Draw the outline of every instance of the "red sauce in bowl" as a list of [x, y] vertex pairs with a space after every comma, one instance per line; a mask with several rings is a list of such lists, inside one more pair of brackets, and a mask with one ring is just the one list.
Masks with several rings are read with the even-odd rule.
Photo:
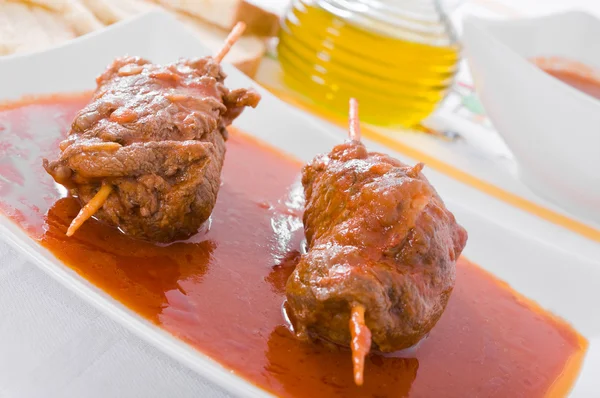
[[571, 86], [576, 89], [585, 93], [597, 99], [600, 99], [600, 72], [596, 71], [592, 68], [584, 64], [564, 58], [556, 57], [542, 57], [533, 59], [533, 62], [550, 75]]
[[559, 70], [545, 69], [545, 72], [551, 75], [569, 85], [597, 99], [600, 99], [600, 82], [596, 80], [580, 75], [579, 73], [567, 70]]
[[390, 355], [371, 354], [366, 360], [365, 383], [361, 388], [353, 384], [350, 350], [298, 341], [290, 331], [282, 312], [285, 282], [299, 256], [297, 251], [303, 238], [298, 180], [301, 164], [262, 143], [232, 128], [223, 174], [223, 183], [210, 225], [189, 241], [160, 246], [132, 239], [94, 220], [88, 221], [71, 239], [65, 236], [66, 228], [80, 208], [76, 200], [65, 196], [41, 167], [41, 157], [54, 156], [75, 112], [86, 103], [88, 96], [46, 98], [7, 106], [0, 110], [0, 210], [68, 266], [140, 315], [219, 362], [240, 376], [276, 395], [313, 398], [329, 396], [350, 397], [537, 397], [566, 394], [575, 379], [588, 343], [568, 325], [530, 302], [485, 271], [462, 258], [457, 264], [457, 283], [445, 313], [428, 337], [412, 349]]

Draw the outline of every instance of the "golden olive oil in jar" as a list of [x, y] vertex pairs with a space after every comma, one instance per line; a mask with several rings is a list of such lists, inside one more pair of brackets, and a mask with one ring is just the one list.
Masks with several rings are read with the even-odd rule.
[[415, 126], [432, 112], [446, 94], [457, 70], [460, 50], [450, 23], [436, 0], [294, 0], [283, 21], [278, 48], [278, 55], [284, 74], [284, 82], [311, 104], [332, 115], [347, 116], [348, 99], [353, 96], [360, 101], [361, 121], [384, 126]]

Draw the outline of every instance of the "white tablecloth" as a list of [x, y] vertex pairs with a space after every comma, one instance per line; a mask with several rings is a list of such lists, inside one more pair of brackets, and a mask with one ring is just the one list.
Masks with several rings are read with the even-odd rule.
[[74, 398], [117, 397], [130, 398], [229, 397], [227, 393], [205, 381], [195, 373], [146, 343], [69, 291], [2, 241], [0, 236], [0, 398]]

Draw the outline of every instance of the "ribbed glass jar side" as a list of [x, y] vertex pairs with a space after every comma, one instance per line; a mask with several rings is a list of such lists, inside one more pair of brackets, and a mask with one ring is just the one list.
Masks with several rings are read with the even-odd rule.
[[306, 100], [332, 114], [346, 115], [348, 97], [357, 97], [361, 103], [361, 120], [375, 124], [413, 126], [432, 112], [435, 107], [444, 97], [454, 77], [459, 59], [459, 48], [449, 25], [434, 2], [409, 0], [392, 2], [388, 1], [348, 0], [295, 0], [286, 15], [281, 31], [278, 52], [286, 83]]

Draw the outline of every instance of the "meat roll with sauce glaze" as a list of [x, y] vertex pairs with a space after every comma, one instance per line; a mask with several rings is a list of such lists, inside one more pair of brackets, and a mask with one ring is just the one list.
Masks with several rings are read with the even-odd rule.
[[59, 183], [63, 185], [84, 204], [88, 203], [105, 188], [107, 192], [95, 214], [97, 218], [119, 228], [128, 235], [158, 242], [168, 242], [187, 238], [196, 232], [209, 217], [215, 204], [220, 184], [220, 175], [226, 149], [227, 127], [248, 106], [255, 107], [261, 98], [255, 91], [243, 89], [229, 90], [224, 85], [225, 75], [219, 64], [220, 59], [209, 57], [180, 61], [163, 66], [135, 57], [123, 57], [115, 60], [97, 80], [97, 88], [90, 103], [76, 115], [67, 139], [60, 144], [61, 154], [57, 160], [44, 163], [45, 170]]
[[[423, 165], [409, 166], [384, 154], [368, 152], [365, 146], [356, 138], [336, 147], [329, 153], [318, 156], [303, 168], [302, 179], [306, 201], [303, 220], [308, 249], [286, 283], [286, 307], [298, 337], [305, 339], [319, 338], [358, 350], [363, 346], [363, 359], [370, 346], [385, 353], [412, 347], [431, 330], [443, 313], [455, 283], [455, 263], [466, 243], [467, 233], [457, 222], [421, 171]], [[355, 381], [362, 384], [362, 364], [360, 356], [355, 351]]]

